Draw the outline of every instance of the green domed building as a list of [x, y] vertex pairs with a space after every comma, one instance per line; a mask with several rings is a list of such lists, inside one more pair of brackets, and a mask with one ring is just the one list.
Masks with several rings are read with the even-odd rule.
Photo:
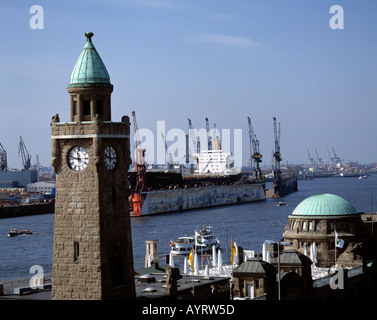
[[[309, 253], [311, 248], [315, 243], [316, 253], [316, 265], [326, 267], [334, 266], [336, 253], [336, 263], [343, 265], [345, 267], [354, 267], [362, 264], [364, 252], [364, 248], [363, 244], [365, 240], [366, 234], [360, 214], [348, 201], [336, 195], [330, 194], [318, 194], [310, 197], [302, 201], [294, 210], [288, 218], [288, 222], [283, 235], [285, 241], [292, 241], [294, 249], [302, 253]], [[343, 247], [336, 247], [335, 242], [336, 232], [339, 239], [343, 240]]]

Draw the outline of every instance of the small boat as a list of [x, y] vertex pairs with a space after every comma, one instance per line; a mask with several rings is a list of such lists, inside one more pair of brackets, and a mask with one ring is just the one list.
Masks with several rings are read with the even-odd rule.
[[12, 230], [8, 233], [8, 237], [11, 237], [23, 235], [30, 235], [32, 234], [32, 230], [26, 230], [10, 229]]
[[180, 237], [175, 241], [170, 241], [171, 251], [173, 255], [188, 255], [190, 252], [195, 243], [194, 238], [195, 237], [191, 237], [185, 236], [184, 237]]
[[220, 244], [218, 239], [213, 235], [212, 231], [212, 227], [208, 226], [207, 227], [203, 227], [198, 230], [199, 231], [195, 230], [195, 237], [189, 236], [180, 237], [175, 241], [170, 241], [171, 251], [172, 255], [186, 255], [190, 254], [192, 248], [196, 245], [196, 253], [202, 253], [211, 252], [214, 245], [216, 250], [220, 248]]
[[284, 206], [287, 204], [283, 201], [281, 201], [276, 205], [279, 206]]

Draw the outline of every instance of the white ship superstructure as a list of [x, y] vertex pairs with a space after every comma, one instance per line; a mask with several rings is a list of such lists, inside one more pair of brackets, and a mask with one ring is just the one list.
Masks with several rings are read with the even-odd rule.
[[200, 174], [229, 174], [233, 173], [234, 160], [231, 157], [231, 153], [220, 150], [203, 150], [199, 153], [195, 154], [195, 156], [198, 162], [198, 167], [195, 173]]

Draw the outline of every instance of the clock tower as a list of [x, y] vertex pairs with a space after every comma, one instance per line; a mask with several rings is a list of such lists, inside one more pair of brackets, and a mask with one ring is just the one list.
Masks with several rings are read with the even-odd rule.
[[56, 173], [56, 189], [52, 285], [52, 299], [135, 299], [135, 292], [131, 233], [128, 203], [128, 186], [127, 173], [130, 163], [130, 124], [128, 116], [123, 116], [120, 122], [111, 122], [111, 94], [113, 89], [108, 72], [92, 42], [93, 32], [86, 32], [87, 41], [74, 67], [67, 90], [70, 96], [70, 122], [60, 122], [59, 115], [54, 116], [51, 123], [52, 139], [52, 165]]

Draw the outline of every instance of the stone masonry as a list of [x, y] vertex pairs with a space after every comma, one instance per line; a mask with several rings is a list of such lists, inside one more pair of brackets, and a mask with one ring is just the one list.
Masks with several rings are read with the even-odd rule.
[[[134, 288], [126, 286], [133, 283], [133, 264], [130, 227], [128, 207], [128, 193], [127, 170], [131, 161], [129, 154], [129, 117], [124, 117], [120, 123], [102, 122], [98, 118], [94, 121], [78, 123], [60, 123], [55, 116], [52, 123], [52, 164], [57, 175], [56, 188], [55, 220], [53, 266], [53, 282], [52, 299], [85, 299], [130, 298], [134, 297]], [[83, 147], [89, 152], [89, 164], [82, 172], [76, 172], [69, 167], [67, 161], [67, 155], [70, 149], [78, 144]], [[117, 150], [119, 163], [114, 171], [108, 171], [105, 167], [103, 156], [103, 149], [110, 144]]]

